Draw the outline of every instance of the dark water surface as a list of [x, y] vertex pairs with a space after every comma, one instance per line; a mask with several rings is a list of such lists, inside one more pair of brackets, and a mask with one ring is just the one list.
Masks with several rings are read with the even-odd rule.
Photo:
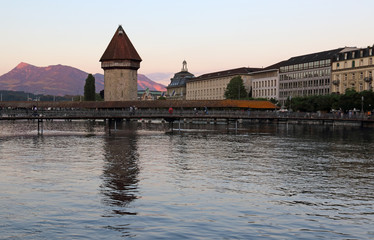
[[273, 125], [243, 125], [238, 132], [227, 130], [225, 125], [202, 125], [200, 130], [196, 125], [182, 125], [182, 131], [166, 135], [164, 125], [158, 124], [124, 123], [116, 133], [110, 136], [105, 133], [104, 125], [81, 122], [61, 122], [47, 123], [42, 137], [37, 135], [35, 124], [26, 122], [0, 122], [0, 239], [121, 239], [125, 238], [148, 239], [374, 239], [374, 129], [367, 129], [344, 127]]

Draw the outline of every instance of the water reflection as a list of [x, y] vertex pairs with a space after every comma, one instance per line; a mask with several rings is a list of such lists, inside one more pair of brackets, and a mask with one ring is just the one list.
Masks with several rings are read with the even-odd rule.
[[132, 130], [131, 127], [123, 131], [115, 133], [115, 136], [107, 137], [105, 140], [104, 152], [105, 162], [103, 168], [103, 173], [102, 178], [103, 182], [101, 186], [101, 193], [104, 197], [102, 201], [106, 205], [113, 207], [111, 214], [128, 215], [133, 215], [137, 214], [128, 209], [130, 203], [137, 198], [138, 191], [137, 187], [139, 170], [138, 161], [137, 139], [136, 130]]
[[[128, 237], [143, 239], [351, 239], [373, 239], [374, 207], [374, 188], [373, 131], [356, 128], [321, 126], [242, 124], [237, 132], [224, 125], [181, 125], [182, 130], [166, 135], [162, 124], [132, 123], [117, 124], [118, 130], [111, 135], [99, 134], [104, 127], [79, 123], [57, 123], [52, 130], [46, 123], [46, 134], [42, 137], [17, 136], [17, 130], [31, 128], [30, 123], [0, 125], [6, 134], [3, 138], [0, 131], [0, 208], [0, 233], [3, 238], [32, 239], [49, 239], [53, 238], [72, 239], [120, 239]], [[90, 136], [93, 129], [96, 136]]]

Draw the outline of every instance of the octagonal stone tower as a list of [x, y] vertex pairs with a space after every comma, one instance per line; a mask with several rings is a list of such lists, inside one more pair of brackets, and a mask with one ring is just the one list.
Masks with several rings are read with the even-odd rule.
[[126, 34], [121, 25], [120, 25], [114, 35], [100, 60], [101, 66], [104, 70], [104, 101], [128, 101], [137, 100], [137, 71], [140, 67], [140, 63], [142, 60]]

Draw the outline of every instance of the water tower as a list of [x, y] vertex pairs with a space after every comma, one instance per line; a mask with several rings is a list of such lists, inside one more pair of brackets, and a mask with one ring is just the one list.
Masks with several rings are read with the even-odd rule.
[[100, 60], [101, 66], [104, 70], [104, 101], [128, 101], [137, 100], [137, 71], [140, 67], [140, 63], [142, 60], [126, 34], [121, 25], [120, 25], [114, 35]]

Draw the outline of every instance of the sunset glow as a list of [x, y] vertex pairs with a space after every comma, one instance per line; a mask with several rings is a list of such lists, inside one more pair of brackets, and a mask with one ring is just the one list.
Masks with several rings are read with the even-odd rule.
[[[295, 56], [347, 46], [367, 47], [374, 44], [374, 33], [370, 29], [371, 25], [370, 16], [374, 5], [374, 1], [368, 0], [348, 1], [344, 0], [316, 1], [277, 0], [253, 1], [240, 0], [232, 1], [209, 0], [205, 1], [76, 1], [19, 0], [2, 2], [0, 18], [2, 27], [0, 50], [1, 54], [0, 75], [7, 73], [22, 61], [37, 66], [45, 66], [57, 64], [69, 65], [93, 73], [103, 73], [99, 60], [118, 25], [121, 24], [143, 60], [138, 72], [166, 85], [173, 73], [180, 71], [182, 61], [186, 60], [189, 65], [189, 71], [196, 75], [238, 67], [264, 67]], [[361, 9], [356, 14], [350, 9]]]

